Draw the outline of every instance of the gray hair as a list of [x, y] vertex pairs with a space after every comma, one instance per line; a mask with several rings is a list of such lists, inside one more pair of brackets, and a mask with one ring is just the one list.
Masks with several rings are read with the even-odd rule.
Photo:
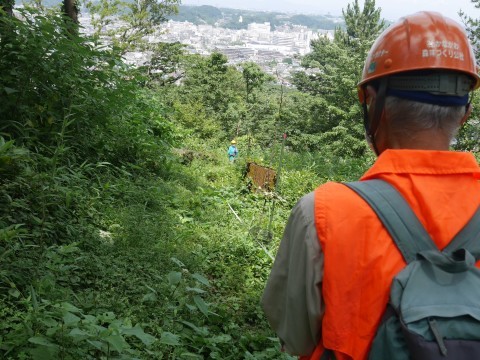
[[438, 130], [443, 132], [452, 141], [460, 127], [460, 121], [465, 114], [465, 106], [443, 106], [417, 102], [392, 96], [387, 96], [385, 102], [385, 110], [395, 132], [401, 136], [414, 136], [416, 131], [423, 130]]

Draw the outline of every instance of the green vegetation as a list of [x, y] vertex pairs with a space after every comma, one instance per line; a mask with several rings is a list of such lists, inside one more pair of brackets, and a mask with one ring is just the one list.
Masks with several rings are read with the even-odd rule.
[[[140, 70], [127, 67], [120, 56], [125, 48], [97, 48], [94, 40], [68, 31], [65, 17], [23, 9], [22, 21], [0, 12], [0, 200], [0, 358], [9, 359], [294, 359], [280, 351], [279, 342], [266, 323], [259, 302], [289, 211], [300, 197], [325, 181], [356, 180], [373, 160], [362, 139], [360, 111], [355, 99], [355, 84], [364, 55], [353, 56], [358, 44], [349, 32], [339, 34], [333, 43], [315, 42], [315, 51], [304, 59], [305, 68], [319, 68], [315, 75], [298, 76], [296, 89], [280, 87], [253, 62], [231, 67], [223, 55], [215, 53], [205, 57], [185, 54], [182, 44], [159, 44], [152, 52], [152, 60]], [[247, 159], [268, 166], [278, 167], [283, 132], [288, 134], [281, 176], [276, 193], [251, 192], [243, 174]], [[232, 137], [239, 142], [240, 160], [229, 165], [226, 150]], [[478, 132], [478, 123], [472, 122], [463, 138], [470, 141]], [[363, 50], [376, 35], [374, 31], [360, 43]], [[366, 27], [376, 26], [378, 18]]]
[[[123, 54], [129, 51], [140, 50], [146, 51], [151, 50], [152, 46], [145, 38], [155, 32], [155, 26], [166, 20], [167, 16], [176, 13], [179, 0], [144, 0], [128, 1], [106, 0], [101, 1], [91, 0], [87, 0], [85, 3], [91, 17], [91, 23], [94, 28], [94, 40], [98, 41], [101, 36], [108, 37], [111, 41], [112, 45]], [[112, 26], [115, 22], [117, 26]]]

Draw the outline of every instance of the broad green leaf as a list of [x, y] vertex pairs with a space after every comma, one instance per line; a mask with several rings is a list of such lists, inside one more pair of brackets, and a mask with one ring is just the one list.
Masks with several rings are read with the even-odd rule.
[[[61, 254], [67, 254], [79, 252], [81, 250], [76, 246], [79, 244], [75, 243], [74, 243], [67, 245], [63, 245], [58, 248], [58, 252]], [[69, 304], [66, 306], [74, 307], [74, 306], [68, 303], [63, 303], [65, 304]], [[78, 307], [77, 309], [76, 307], [77, 311], [79, 311]], [[74, 310], [69, 310], [72, 311]]]
[[81, 311], [80, 309], [71, 304], [67, 302], [64, 302], [59, 306], [63, 309], [70, 312], [80, 313]]
[[[122, 328], [124, 324], [125, 323], [121, 320], [119, 319], [115, 319], [109, 324], [108, 329], [111, 330], [118, 330]], [[131, 328], [131, 324], [130, 322], [130, 326]]]
[[18, 298], [20, 296], [20, 292], [15, 288], [10, 288], [8, 292], [10, 296], [15, 297], [13, 298]]
[[29, 286], [32, 302], [32, 304], [35, 311], [38, 311], [38, 303], [37, 299], [36, 292], [32, 285]]
[[190, 359], [204, 359], [204, 357], [203, 356], [188, 352], [184, 353], [183, 352], [180, 356], [181, 358]]
[[180, 267], [184, 268], [186, 266], [181, 261], [174, 257], [172, 257], [171, 260], [173, 262]]
[[179, 336], [169, 332], [163, 332], [161, 336], [160, 343], [174, 346], [181, 345]]
[[5, 92], [9, 95], [13, 93], [19, 92], [18, 91], [18, 90], [8, 87], [4, 87]]
[[193, 287], [186, 287], [186, 291], [194, 292], [200, 294], [202, 294], [206, 292], [205, 290], [195, 287], [191, 288]]
[[207, 328], [205, 327], [200, 328], [195, 325], [192, 323], [185, 321], [180, 321], [185, 325], [186, 325], [192, 329], [198, 334], [202, 336], [208, 336], [209, 332]]
[[198, 309], [207, 317], [208, 317], [208, 306], [202, 298], [198, 296], [194, 296], [193, 299]]
[[29, 342], [34, 344], [39, 345], [50, 347], [57, 347], [59, 346], [51, 342], [47, 338], [39, 336], [35, 336], [37, 337], [30, 337], [28, 340]]
[[102, 349], [102, 344], [103, 346], [102, 342], [98, 341], [90, 340], [88, 340], [86, 341], [97, 349], [100, 350]]
[[113, 321], [115, 318], [115, 314], [112, 312], [106, 312], [99, 315], [99, 318], [103, 320], [104, 321]]
[[210, 286], [209, 280], [207, 279], [203, 276], [197, 273], [195, 273], [191, 276], [195, 279], [201, 283], [207, 286]]
[[41, 225], [43, 222], [44, 221], [40, 218], [36, 216], [32, 215], [32, 219], [39, 225]]
[[167, 275], [169, 283], [172, 285], [176, 285], [180, 282], [182, 277], [182, 273], [180, 272], [171, 272]]
[[95, 330], [96, 329], [99, 336], [103, 337], [109, 334], [109, 330], [106, 328], [102, 326], [98, 325], [94, 325]]
[[144, 330], [138, 325], [137, 325], [133, 328], [127, 329], [123, 329], [122, 332], [125, 335], [131, 335], [136, 337], [141, 341], [147, 346], [151, 345], [156, 339], [155, 337], [144, 332]]
[[91, 315], [87, 315], [89, 314], [83, 316], [83, 322], [89, 323], [96, 324], [98, 320], [95, 316]]
[[154, 293], [151, 292], [143, 296], [142, 301], [143, 302], [155, 302], [157, 299], [157, 295]]
[[191, 311], [193, 311], [197, 309], [197, 307], [193, 305], [189, 304], [186, 304], [187, 308]]
[[77, 316], [69, 312], [66, 312], [63, 317], [63, 322], [64, 320], [65, 325], [73, 325], [78, 323], [81, 319]]
[[105, 339], [116, 351], [121, 352], [125, 349], [129, 347], [128, 345], [122, 337], [123, 336], [117, 335], [111, 335], [105, 338]]
[[58, 354], [59, 350], [60, 349], [51, 347], [40, 346], [38, 347], [29, 351], [29, 352], [32, 357], [31, 359], [36, 360], [48, 360], [59, 359]]
[[217, 351], [212, 351], [211, 353], [210, 351], [209, 358], [211, 358], [213, 360], [222, 360], [225, 358]]
[[78, 341], [82, 340], [89, 337], [91, 335], [86, 332], [78, 328], [75, 328], [70, 331], [69, 336]]
[[43, 318], [39, 321], [48, 327], [56, 327], [58, 324], [59, 323], [55, 320], [49, 317], [45, 317], [47, 318]]
[[209, 340], [213, 343], [229, 343], [232, 339], [230, 335], [226, 334], [222, 334], [220, 335], [214, 336]]
[[45, 335], [48, 337], [53, 337], [60, 329], [61, 331], [61, 327], [55, 326], [57, 327], [51, 327], [46, 330]]
[[147, 285], [145, 285], [151, 292], [156, 293], [158, 292], [153, 288]]

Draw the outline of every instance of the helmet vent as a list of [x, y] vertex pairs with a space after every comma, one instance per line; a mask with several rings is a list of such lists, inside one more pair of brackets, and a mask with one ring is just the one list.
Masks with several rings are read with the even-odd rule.
[[437, 95], [462, 96], [466, 95], [472, 90], [473, 84], [473, 80], [468, 76], [464, 74], [450, 73], [436, 73], [428, 75], [413, 75], [391, 76], [388, 81], [388, 88], [397, 90], [410, 91], [419, 91], [428, 92]]

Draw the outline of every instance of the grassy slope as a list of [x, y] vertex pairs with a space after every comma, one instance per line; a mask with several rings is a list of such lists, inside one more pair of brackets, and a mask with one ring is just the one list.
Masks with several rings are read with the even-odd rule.
[[[280, 353], [278, 341], [268, 326], [259, 304], [260, 297], [272, 263], [269, 253], [275, 254], [289, 211], [299, 197], [324, 181], [354, 179], [361, 174], [366, 165], [364, 161], [329, 159], [321, 156], [286, 154], [279, 195], [271, 228], [271, 240], [267, 233], [272, 197], [249, 192], [242, 178], [245, 158], [233, 165], [228, 163], [225, 149], [202, 146], [195, 149], [198, 155], [188, 164], [176, 163], [163, 178], [146, 171], [135, 175], [115, 169], [99, 171], [95, 182], [81, 183], [83, 208], [94, 221], [90, 226], [96, 226], [87, 239], [67, 244], [44, 248], [18, 243], [0, 259], [7, 269], [0, 273], [3, 285], [10, 283], [11, 289], [0, 298], [6, 302], [0, 308], [0, 314], [5, 321], [0, 324], [0, 353], [5, 359], [108, 359], [290, 359], [288, 355]], [[278, 157], [258, 151], [250, 155], [258, 160], [263, 156], [278, 164]], [[31, 273], [24, 284], [14, 275]], [[247, 153], [240, 144], [241, 154]]]
[[[131, 194], [122, 201], [113, 203], [104, 213], [114, 246], [107, 252], [104, 246], [98, 256], [101, 268], [96, 273], [104, 274], [97, 282], [99, 289], [92, 292], [99, 298], [97, 302], [131, 319], [132, 323], [141, 323], [148, 332], [160, 340], [151, 346], [152, 358], [177, 357], [237, 359], [241, 358], [276, 359], [289, 357], [278, 352], [278, 343], [269, 329], [259, 305], [259, 301], [272, 261], [263, 248], [274, 254], [290, 209], [298, 198], [320, 183], [330, 179], [342, 180], [358, 178], [365, 166], [363, 161], [336, 162], [310, 156], [306, 158], [287, 155], [281, 186], [282, 201], [277, 204], [272, 226], [273, 240], [267, 240], [266, 233], [272, 199], [259, 194], [250, 194], [242, 180], [243, 160], [234, 165], [229, 165], [222, 150], [203, 150], [204, 156], [196, 158], [188, 165], [181, 166], [168, 180], [148, 179], [127, 183], [121, 194]], [[86, 289], [83, 294], [90, 297], [93, 289]], [[174, 280], [180, 273], [182, 281]], [[196, 296], [204, 300], [208, 307]]]
[[[227, 359], [252, 358], [288, 358], [278, 352], [278, 343], [269, 329], [259, 305], [260, 296], [272, 261], [258, 242], [264, 242], [270, 202], [261, 195], [249, 193], [241, 180], [242, 164], [230, 165], [222, 152], [210, 151], [208, 155], [194, 160], [188, 165], [181, 166], [166, 180], [156, 178], [119, 181], [104, 197], [122, 194], [122, 198], [114, 200], [102, 211], [107, 235], [106, 243], [93, 250], [95, 261], [90, 263], [86, 278], [94, 280], [80, 291], [79, 297], [96, 312], [102, 307], [130, 320], [132, 324], [140, 323], [145, 331], [159, 339], [149, 348], [152, 358], [217, 358]], [[277, 207], [274, 226], [274, 241], [263, 244], [274, 252], [290, 205]], [[242, 221], [238, 220], [229, 204]]]

